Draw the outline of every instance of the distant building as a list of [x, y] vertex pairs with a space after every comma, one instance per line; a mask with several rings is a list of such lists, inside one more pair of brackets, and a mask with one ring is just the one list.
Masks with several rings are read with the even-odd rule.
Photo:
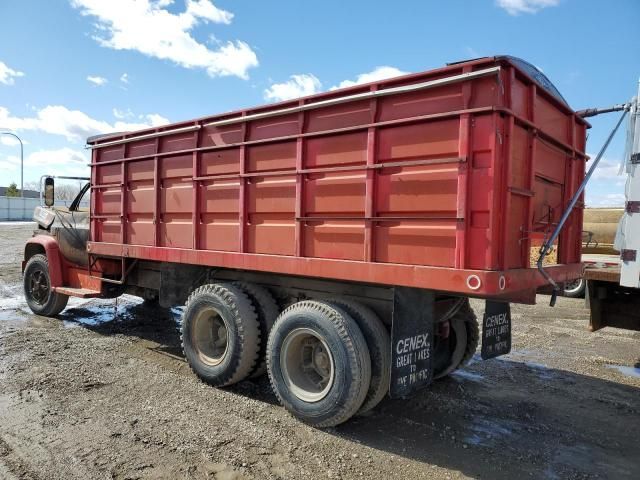
[[[41, 194], [37, 191], [31, 190], [26, 190], [25, 188], [23, 197], [28, 198], [39, 198]], [[6, 196], [6, 192], [8, 189], [8, 187], [0, 187], [0, 197]]]

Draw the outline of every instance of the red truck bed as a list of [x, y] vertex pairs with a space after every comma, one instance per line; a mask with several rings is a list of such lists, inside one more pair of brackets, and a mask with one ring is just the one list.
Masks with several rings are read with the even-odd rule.
[[[338, 90], [296, 100], [202, 118], [138, 132], [105, 136], [87, 141], [93, 147], [90, 252], [91, 257], [126, 257], [432, 289], [530, 303], [543, 278], [531, 265], [530, 254], [541, 234], [554, 226], [584, 176], [586, 124], [554, 92], [529, 76], [520, 60], [493, 56], [425, 72]], [[547, 269], [558, 282], [581, 276], [580, 257], [582, 213], [581, 205], [571, 216], [560, 237], [556, 264]]]

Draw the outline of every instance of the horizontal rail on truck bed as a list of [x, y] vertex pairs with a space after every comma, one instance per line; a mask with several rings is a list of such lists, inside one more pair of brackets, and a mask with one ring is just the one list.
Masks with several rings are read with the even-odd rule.
[[[319, 108], [337, 105], [343, 103], [401, 93], [406, 93], [419, 90], [447, 85], [453, 83], [500, 73], [501, 67], [497, 66], [490, 68], [410, 85], [389, 88], [382, 90], [376, 90], [297, 106], [265, 112], [240, 116], [206, 123], [201, 127], [216, 126], [220, 126], [261, 119]], [[158, 132], [107, 142], [88, 145], [90, 149], [122, 144], [141, 139], [153, 138], [170, 134], [191, 131], [201, 128], [200, 124], [192, 126]]]
[[[381, 121], [359, 125], [326, 130], [274, 137], [256, 140], [225, 144], [154, 153], [90, 163], [90, 166], [105, 165], [171, 156], [228, 149], [235, 147], [274, 143], [301, 138], [305, 139], [359, 131], [365, 130], [372, 127], [382, 127], [416, 123], [422, 121], [427, 121], [457, 117], [463, 114], [475, 114], [493, 112], [497, 112], [512, 116], [517, 123], [536, 130], [537, 137], [568, 152], [582, 158], [587, 158], [585, 153], [558, 139], [541, 129], [534, 123], [519, 115], [509, 108], [495, 106], [491, 107], [482, 107], [439, 113], [423, 115], [386, 121]], [[138, 140], [142, 137], [129, 137], [123, 143], [133, 142]], [[101, 144], [93, 146], [96, 148], [106, 146]], [[265, 172], [276, 174], [280, 172]], [[221, 175], [216, 178], [223, 178]]]

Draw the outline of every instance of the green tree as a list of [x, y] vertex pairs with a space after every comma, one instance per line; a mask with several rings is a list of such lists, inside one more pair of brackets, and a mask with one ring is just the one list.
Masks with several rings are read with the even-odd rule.
[[20, 196], [20, 193], [16, 183], [12, 182], [9, 186], [6, 191], [6, 196], [9, 197], [16, 197]]

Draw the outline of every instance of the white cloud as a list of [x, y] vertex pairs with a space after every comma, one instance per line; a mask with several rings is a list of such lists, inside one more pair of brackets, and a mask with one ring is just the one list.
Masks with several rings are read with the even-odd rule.
[[[0, 135], [0, 144], [10, 147], [19, 145], [20, 143], [15, 137], [8, 135]], [[26, 145], [26, 143], [23, 139], [23, 143], [25, 143]]]
[[[291, 75], [288, 81], [274, 84], [264, 91], [264, 95], [265, 99], [274, 101], [281, 100], [287, 100], [317, 93], [323, 88], [321, 82], [317, 77], [312, 74], [299, 74], [297, 75]], [[399, 76], [408, 73], [395, 67], [387, 66], [379, 66], [371, 71], [357, 75], [355, 80], [345, 80], [341, 82], [336, 86], [332, 86], [329, 90], [335, 90], [341, 88], [367, 83]]]
[[[606, 158], [602, 158], [592, 176], [592, 179], [605, 179], [626, 178], [619, 175], [620, 169], [620, 162], [613, 161]], [[595, 156], [591, 156], [591, 158], [595, 158]]]
[[63, 136], [70, 141], [83, 141], [91, 135], [121, 131], [131, 131], [169, 123], [168, 119], [156, 114], [150, 114], [139, 116], [140, 121], [131, 123], [118, 121], [113, 124], [92, 118], [85, 113], [78, 110], [71, 110], [66, 107], [59, 106], [48, 106], [36, 111], [36, 117], [13, 117], [7, 108], [0, 106], [0, 125], [8, 129], [17, 131], [19, 130], [38, 131], [50, 134]]
[[0, 83], [7, 85], [13, 85], [15, 82], [15, 78], [21, 77], [25, 76], [23, 72], [15, 70], [11, 68], [7, 65], [4, 62], [0, 61]]
[[91, 76], [91, 75], [86, 77], [86, 80], [93, 84], [97, 86], [102, 86], [109, 82], [106, 78], [98, 76]]
[[390, 78], [407, 74], [408, 72], [403, 71], [395, 67], [389, 66], [379, 66], [371, 71], [357, 75], [355, 80], [345, 80], [330, 89], [331, 90], [367, 83]]
[[508, 14], [515, 16], [523, 13], [530, 14], [534, 14], [544, 8], [556, 6], [560, 3], [560, 0], [496, 0], [496, 5], [506, 10]]
[[[25, 157], [24, 163], [25, 171], [25, 177], [39, 178], [41, 174], [51, 174], [71, 176], [88, 176], [89, 172], [88, 164], [89, 160], [88, 154], [81, 150], [75, 150], [65, 146], [64, 148], [51, 150], [40, 150], [32, 153]], [[20, 160], [18, 156], [11, 155], [0, 159], [0, 172], [13, 173], [19, 172], [20, 168]]]
[[216, 48], [211, 49], [194, 38], [191, 33], [192, 29], [200, 23], [208, 23], [229, 24], [233, 17], [232, 13], [218, 8], [209, 0], [187, 0], [185, 12], [174, 14], [163, 8], [173, 3], [167, 0], [71, 0], [71, 4], [80, 10], [82, 15], [96, 17], [96, 33], [93, 38], [103, 47], [119, 50], [133, 50], [155, 58], [169, 60], [185, 68], [202, 68], [212, 77], [233, 75], [244, 79], [248, 78], [248, 69], [258, 66], [258, 58], [249, 45], [241, 41], [218, 42]]
[[128, 74], [127, 73], [123, 73], [120, 77], [120, 81], [123, 83], [128, 84], [129, 82]]
[[623, 206], [625, 201], [625, 197], [624, 193], [614, 193], [602, 194], [596, 193], [590, 194], [587, 190], [586, 197], [586, 202], [585, 202], [588, 207], [619, 207]]
[[266, 100], [274, 101], [287, 100], [304, 96], [311, 95], [321, 90], [321, 83], [318, 78], [311, 74], [301, 74], [297, 75], [291, 75], [289, 81], [274, 84], [263, 92]]
[[112, 112], [114, 117], [121, 120], [126, 118], [130, 118], [134, 116], [134, 115], [130, 109], [122, 110], [113, 107]]

